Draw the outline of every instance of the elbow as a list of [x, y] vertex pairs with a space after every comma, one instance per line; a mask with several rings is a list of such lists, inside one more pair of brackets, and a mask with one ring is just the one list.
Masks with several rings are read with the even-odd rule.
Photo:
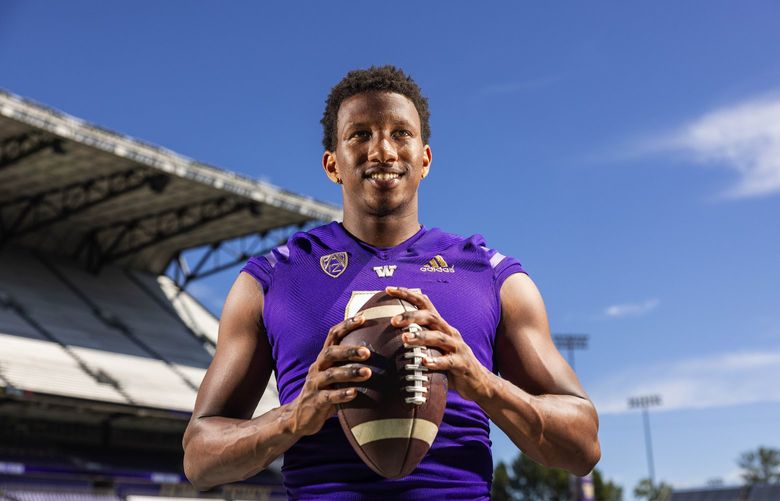
[[570, 472], [578, 476], [584, 476], [591, 473], [601, 458], [601, 450], [598, 436], [599, 422], [598, 415], [595, 408], [592, 403], [588, 400], [583, 412], [586, 417], [581, 423], [578, 434], [580, 440], [577, 446], [576, 460], [569, 467]]
[[589, 432], [585, 434], [588, 438], [586, 439], [585, 443], [581, 444], [581, 449], [580, 460], [576, 469], [571, 472], [580, 476], [586, 475], [593, 470], [601, 458], [601, 450], [598, 435], [598, 430], [599, 426], [598, 417], [595, 408], [591, 407], [592, 413], [592, 421]]
[[585, 451], [578, 464], [570, 471], [577, 476], [585, 476], [593, 471], [593, 470], [601, 458], [601, 451], [598, 439], [595, 439], [592, 445]]
[[199, 491], [207, 491], [213, 488], [216, 484], [210, 481], [205, 477], [203, 469], [192, 459], [192, 454], [188, 454], [185, 450], [183, 465], [184, 473], [188, 481]]
[[197, 447], [197, 434], [192, 422], [185, 431], [182, 442], [183, 452], [183, 468], [185, 476], [190, 483], [199, 491], [205, 491], [210, 489], [215, 486], [209, 483], [204, 477], [204, 469], [199, 461], [197, 461], [197, 454], [195, 450]]
[[205, 483], [203, 477], [202, 472], [192, 458], [192, 453], [189, 453], [185, 447], [183, 462], [183, 468], [185, 476], [190, 483], [199, 491], [209, 490], [210, 486]]

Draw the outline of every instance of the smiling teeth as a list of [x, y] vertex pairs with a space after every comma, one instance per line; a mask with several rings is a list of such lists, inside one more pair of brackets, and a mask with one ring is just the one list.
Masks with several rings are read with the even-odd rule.
[[371, 179], [382, 180], [387, 180], [396, 179], [401, 176], [398, 175], [400, 174], [394, 173], [375, 173], [370, 176]]

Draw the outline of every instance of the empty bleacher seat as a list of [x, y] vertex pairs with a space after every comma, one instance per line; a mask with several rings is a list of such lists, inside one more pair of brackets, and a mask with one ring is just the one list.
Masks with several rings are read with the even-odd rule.
[[0, 333], [0, 374], [15, 387], [35, 392], [114, 402], [129, 403], [113, 386], [99, 383], [82, 369], [75, 360], [59, 345], [50, 341], [32, 339]]
[[[195, 387], [200, 385], [211, 358], [202, 337], [217, 341], [218, 320], [186, 292], [172, 299], [173, 285], [169, 279], [107, 266], [97, 275], [88, 273], [75, 264], [62, 258], [43, 257], [44, 261], [20, 249], [9, 247], [0, 251], [0, 291], [22, 309], [24, 316], [10, 307], [0, 307], [0, 385], [9, 384], [21, 390], [102, 401], [125, 403], [188, 412], [192, 410], [196, 395]], [[260, 414], [280, 404], [273, 375], [254, 415]], [[117, 319], [128, 331], [113, 327], [100, 318], [100, 314]], [[119, 385], [118, 389], [110, 384], [113, 379]]]

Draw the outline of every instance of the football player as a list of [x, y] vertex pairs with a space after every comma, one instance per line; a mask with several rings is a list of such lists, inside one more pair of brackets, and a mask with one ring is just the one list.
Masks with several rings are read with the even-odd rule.
[[[552, 343], [543, 298], [519, 262], [489, 247], [480, 235], [463, 237], [421, 225], [418, 216], [419, 187], [429, 174], [432, 162], [428, 103], [415, 82], [400, 69], [384, 66], [349, 72], [330, 92], [322, 121], [324, 132], [322, 165], [328, 178], [342, 188], [343, 220], [298, 233], [266, 256], [251, 258], [237, 278], [224, 304], [216, 354], [201, 386], [191, 421], [183, 439], [185, 473], [195, 486], [202, 489], [251, 477], [284, 454], [283, 476], [288, 495], [294, 499], [489, 499], [493, 473], [488, 420], [495, 422], [526, 455], [547, 466], [564, 468], [578, 475], [588, 474], [600, 458], [597, 412], [573, 372]], [[399, 330], [415, 322], [426, 330], [403, 334], [406, 344], [435, 347], [443, 354], [423, 361], [429, 369], [446, 371], [450, 390], [442, 424], [428, 454], [410, 476], [392, 480], [380, 477], [365, 465], [351, 447], [335, 416], [337, 405], [355, 399], [358, 385], [373, 376], [364, 363], [371, 354], [366, 347], [341, 346], [339, 340], [366, 321], [356, 313], [362, 302], [380, 289], [419, 308], [392, 318]], [[281, 406], [255, 418], [251, 417], [273, 370], [276, 375]]]

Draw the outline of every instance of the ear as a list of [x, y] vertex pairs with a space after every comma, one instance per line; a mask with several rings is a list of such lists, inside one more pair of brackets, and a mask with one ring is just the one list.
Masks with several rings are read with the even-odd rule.
[[421, 176], [423, 180], [429, 174], [430, 167], [432, 160], [432, 153], [431, 149], [429, 145], [425, 145], [423, 157], [422, 172]]
[[336, 163], [336, 156], [335, 152], [327, 150], [323, 154], [322, 161], [322, 165], [325, 172], [329, 179], [333, 182], [337, 184], [341, 184], [341, 177], [338, 171]]

